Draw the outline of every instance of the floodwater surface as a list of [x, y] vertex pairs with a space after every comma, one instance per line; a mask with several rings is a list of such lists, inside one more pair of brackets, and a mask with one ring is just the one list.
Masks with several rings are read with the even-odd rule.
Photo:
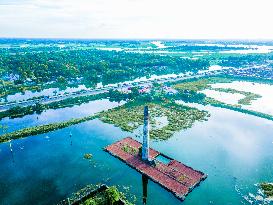
[[[130, 187], [127, 195], [130, 199], [134, 194], [137, 198], [136, 204], [142, 204], [142, 182], [140, 174], [109, 154], [103, 151], [104, 147], [132, 134], [123, 131], [119, 128], [96, 119], [90, 121], [52, 132], [40, 135], [12, 141], [13, 152], [11, 154], [8, 143], [0, 144], [0, 204], [14, 205], [19, 204], [54, 204], [88, 184], [105, 183], [111, 185], [119, 185], [120, 189]], [[268, 120], [224, 109], [205, 106], [211, 115], [208, 121], [195, 123], [191, 129], [179, 131], [171, 139], [164, 141], [151, 141], [151, 146], [161, 152], [196, 169], [208, 174], [208, 178], [189, 194], [183, 204], [187, 205], [220, 204], [269, 204], [269, 202], [256, 200], [255, 197], [259, 198], [263, 197], [255, 184], [265, 181], [272, 181], [273, 165], [273, 122]], [[149, 180], [148, 187], [148, 205], [180, 204], [181, 202], [163, 188]], [[83, 158], [85, 153], [90, 153], [94, 156], [89, 160]], [[20, 126], [29, 126], [30, 121], [22, 121]], [[97, 104], [84, 109], [97, 110]], [[73, 117], [75, 113], [66, 112], [67, 116]], [[133, 136], [137, 141], [142, 139]]]

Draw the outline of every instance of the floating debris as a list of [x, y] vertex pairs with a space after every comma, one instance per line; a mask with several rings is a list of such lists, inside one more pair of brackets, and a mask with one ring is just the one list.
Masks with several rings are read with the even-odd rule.
[[85, 153], [87, 154], [84, 154], [84, 158], [86, 159], [90, 159], [94, 156], [93, 155], [89, 153]]

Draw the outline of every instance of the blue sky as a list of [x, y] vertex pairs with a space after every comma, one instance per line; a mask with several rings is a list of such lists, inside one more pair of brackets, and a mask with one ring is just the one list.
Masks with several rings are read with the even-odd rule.
[[272, 24], [273, 14], [272, 10], [273, 6], [272, 0], [0, 0], [0, 37], [33, 37], [56, 38], [164, 38], [168, 39], [177, 38], [183, 39], [187, 38], [192, 39], [222, 38], [229, 39], [273, 39], [273, 28]]

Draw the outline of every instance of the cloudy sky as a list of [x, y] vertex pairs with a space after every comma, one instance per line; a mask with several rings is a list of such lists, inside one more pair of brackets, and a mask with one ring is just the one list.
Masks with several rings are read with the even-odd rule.
[[146, 38], [183, 39], [187, 38], [194, 39], [222, 38], [229, 39], [273, 39], [273, 0], [0, 0], [0, 37], [34, 37], [57, 38]]

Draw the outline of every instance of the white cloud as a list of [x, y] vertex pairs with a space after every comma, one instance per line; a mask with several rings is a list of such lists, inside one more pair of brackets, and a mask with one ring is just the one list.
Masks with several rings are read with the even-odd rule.
[[271, 19], [273, 19], [273, 12], [271, 12], [271, 0], [167, 0], [76, 0], [28, 0], [8, 1], [0, 0], [0, 36], [6, 37], [56, 37], [79, 38], [269, 38], [273, 39], [273, 29], [271, 25]]

